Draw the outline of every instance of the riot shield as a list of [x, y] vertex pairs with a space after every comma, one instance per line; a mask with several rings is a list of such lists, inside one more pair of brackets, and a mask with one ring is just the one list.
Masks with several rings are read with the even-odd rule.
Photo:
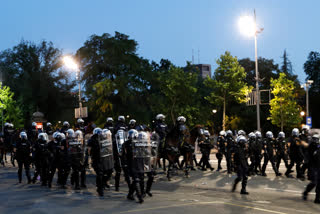
[[154, 168], [152, 169], [156, 169], [157, 163], [158, 149], [160, 145], [160, 137], [156, 132], [152, 132], [150, 139], [151, 143], [151, 166]]
[[127, 140], [127, 133], [123, 130], [118, 130], [115, 137], [116, 139], [116, 143], [118, 152], [121, 156], [122, 152], [122, 147], [123, 143]]
[[145, 132], [141, 131], [143, 132], [139, 132], [138, 139], [134, 140], [132, 144], [133, 148], [132, 147], [133, 155], [133, 162], [136, 163], [135, 168], [137, 172], [150, 172], [151, 170], [151, 145], [150, 134], [149, 132]]
[[107, 132], [103, 132], [99, 137], [100, 153], [100, 157], [102, 161], [104, 169], [107, 170], [112, 169], [114, 166], [113, 152], [112, 143], [112, 135], [110, 131], [108, 130]]
[[72, 162], [78, 162], [83, 160], [83, 144], [81, 139], [77, 138], [69, 138], [67, 142], [68, 144], [68, 153], [70, 156]]

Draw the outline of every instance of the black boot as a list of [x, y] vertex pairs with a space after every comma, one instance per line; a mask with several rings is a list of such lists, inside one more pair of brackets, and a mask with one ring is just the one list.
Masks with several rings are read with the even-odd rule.
[[152, 197], [151, 189], [154, 177], [153, 179], [153, 177], [149, 177], [147, 183], [146, 190], [146, 194], [148, 194], [148, 196]]
[[237, 177], [234, 182], [232, 189], [232, 192], [235, 192], [237, 185], [240, 181], [241, 180]]
[[138, 181], [134, 181], [135, 185], [136, 194], [138, 198], [138, 202], [141, 203], [143, 203], [144, 202], [141, 191], [140, 182]]

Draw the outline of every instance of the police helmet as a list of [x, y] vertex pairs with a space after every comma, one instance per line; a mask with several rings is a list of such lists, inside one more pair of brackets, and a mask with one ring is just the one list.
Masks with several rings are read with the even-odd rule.
[[75, 133], [73, 129], [68, 129], [66, 133], [67, 137], [70, 138], [75, 137]]
[[259, 131], [257, 131], [255, 132], [256, 138], [261, 138], [262, 136], [261, 132]]
[[210, 136], [210, 132], [208, 130], [204, 130], [203, 133], [205, 136], [209, 137]]
[[134, 129], [130, 129], [128, 133], [128, 139], [130, 140], [137, 139], [139, 135], [138, 131]]
[[68, 121], [64, 121], [63, 124], [63, 126], [67, 127], [71, 126], [70, 125]]
[[38, 137], [39, 140], [48, 141], [48, 135], [45, 133], [40, 133], [39, 132]]
[[298, 137], [299, 135], [299, 129], [298, 128], [294, 128], [292, 131], [292, 136], [294, 137]]
[[102, 129], [98, 127], [93, 130], [93, 134], [98, 134], [99, 136], [102, 132]]
[[32, 122], [32, 127], [36, 127], [37, 125], [37, 123], [36, 122]]
[[279, 131], [278, 137], [281, 138], [285, 138], [285, 133], [281, 131], [280, 133]]
[[9, 124], [7, 121], [4, 125], [4, 127], [9, 127], [10, 122]]
[[21, 139], [27, 140], [27, 133], [23, 131], [22, 132], [21, 131], [19, 135]]
[[233, 132], [231, 130], [227, 130], [226, 135], [229, 136], [233, 136]]
[[49, 127], [53, 125], [49, 122], [47, 122], [46, 126]]
[[113, 122], [113, 118], [111, 117], [107, 117], [106, 122]]
[[266, 133], [266, 137], [269, 138], [273, 138], [273, 133], [271, 131], [267, 131]]
[[59, 133], [60, 132], [54, 132], [52, 136], [55, 140], [56, 138]]
[[108, 129], [103, 129], [102, 132], [103, 137], [106, 138], [111, 139], [111, 131]]
[[79, 124], [84, 123], [84, 120], [80, 118], [77, 120], [78, 125]]
[[156, 116], [156, 120], [159, 120], [164, 121], [165, 117], [163, 114], [159, 114]]
[[178, 122], [182, 122], [185, 123], [186, 122], [186, 118], [183, 116], [179, 116], [177, 119]]
[[256, 137], [255, 133], [251, 132], [250, 132], [248, 136], [250, 139], [255, 139]]
[[118, 121], [125, 122], [125, 117], [123, 116], [119, 116], [118, 119]]
[[224, 136], [225, 138], [226, 134], [226, 133], [223, 129], [222, 131], [220, 131], [219, 135], [222, 136]]
[[239, 130], [238, 132], [238, 136], [245, 136], [246, 134], [244, 130]]
[[246, 137], [241, 135], [242, 136], [237, 137], [236, 142], [239, 144], [243, 144], [241, 143], [245, 144], [247, 141]]
[[77, 130], [77, 132], [76, 130], [74, 134], [75, 138], [82, 139], [83, 138], [83, 134], [81, 130]]
[[320, 138], [319, 134], [314, 134], [312, 137], [312, 141], [317, 144], [319, 144], [319, 140]]
[[129, 122], [130, 125], [135, 125], [136, 124], [136, 120], [135, 119], [131, 119]]
[[9, 127], [12, 128], [15, 126], [11, 123], [9, 123]]

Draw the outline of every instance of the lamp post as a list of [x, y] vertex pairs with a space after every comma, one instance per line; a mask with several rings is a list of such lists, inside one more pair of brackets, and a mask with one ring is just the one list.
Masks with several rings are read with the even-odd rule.
[[77, 76], [79, 92], [79, 113], [80, 119], [82, 116], [82, 107], [81, 90], [81, 85], [80, 72], [80, 68], [79, 66], [74, 60], [71, 56], [66, 56], [62, 58], [65, 66], [72, 70], [76, 71], [77, 72]]
[[257, 43], [257, 35], [263, 31], [263, 28], [257, 28], [256, 19], [256, 14], [254, 9], [254, 17], [246, 16], [244, 16], [239, 19], [239, 23], [240, 31], [247, 36], [251, 37], [254, 36], [255, 46], [255, 63], [256, 83], [256, 99], [257, 119], [257, 130], [261, 132], [260, 119], [260, 100], [259, 85], [259, 81], [258, 62]]
[[307, 81], [306, 83], [301, 85], [301, 88], [304, 88], [305, 86], [306, 90], [306, 117], [309, 117], [309, 91], [308, 93], [310, 85], [312, 85], [314, 81], [312, 80], [307, 80]]

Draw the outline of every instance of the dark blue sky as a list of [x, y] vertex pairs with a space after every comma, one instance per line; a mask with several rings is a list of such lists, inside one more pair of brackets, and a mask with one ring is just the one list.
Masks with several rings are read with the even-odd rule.
[[200, 63], [207, 63], [212, 64], [214, 70], [216, 66], [215, 60], [227, 50], [239, 58], [249, 57], [254, 59], [254, 40], [243, 36], [239, 31], [237, 22], [239, 17], [246, 14], [253, 15], [253, 9], [256, 8], [258, 24], [265, 29], [258, 39], [258, 53], [260, 57], [271, 58], [280, 63], [285, 48], [293, 65], [294, 72], [299, 75], [299, 80], [304, 80], [303, 64], [306, 60], [310, 51], [319, 51], [319, 40], [320, 28], [318, 23], [320, 19], [320, 1], [313, 0], [256, 0], [158, 0], [53, 0], [49, 1], [39, 0], [3, 0], [0, 4], [0, 20], [1, 31], [0, 50], [10, 48], [18, 43], [22, 39], [38, 42], [44, 39], [51, 41], [59, 48], [63, 49], [67, 53], [74, 53], [92, 33], [100, 35], [105, 32], [113, 34], [115, 30], [126, 34], [140, 43], [138, 53], [145, 58], [158, 62], [162, 58], [167, 58], [177, 65], [184, 66], [187, 60], [191, 61], [193, 48], [195, 53], [195, 63], [198, 63], [198, 48], [200, 52]]

